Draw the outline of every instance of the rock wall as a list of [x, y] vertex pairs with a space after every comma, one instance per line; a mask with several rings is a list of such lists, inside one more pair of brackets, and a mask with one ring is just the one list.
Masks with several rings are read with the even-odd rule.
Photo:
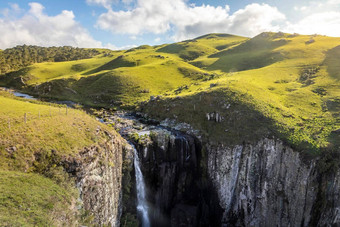
[[[155, 226], [280, 226], [340, 226], [340, 169], [330, 172], [320, 172], [320, 160], [303, 161], [300, 153], [295, 151], [278, 139], [262, 139], [255, 143], [242, 144], [234, 146], [224, 146], [222, 141], [217, 145], [212, 145], [197, 131], [189, 129], [184, 131], [191, 134], [180, 133], [182, 125], [172, 125], [166, 122], [158, 126], [136, 125], [134, 119], [125, 119], [120, 121], [122, 130], [129, 139], [134, 138], [142, 165], [142, 170], [147, 188], [147, 198], [149, 202], [151, 223]], [[133, 201], [134, 193], [132, 189], [128, 201]], [[209, 113], [209, 119], [216, 121], [216, 113], [213, 118]]]
[[92, 224], [97, 225], [119, 226], [119, 222], [121, 214], [121, 196], [122, 162], [122, 158], [124, 146], [123, 141], [121, 137], [109, 135], [112, 138], [100, 146], [93, 146], [85, 149], [80, 153], [78, 157], [69, 164], [68, 171], [73, 172], [77, 180], [77, 186], [80, 192], [80, 204], [93, 218]]
[[224, 210], [222, 222], [224, 226], [340, 226], [340, 171], [330, 176], [324, 176], [319, 174], [316, 168], [316, 160], [307, 164], [302, 161], [299, 153], [284, 145], [280, 140], [272, 139], [264, 139], [255, 144], [246, 144], [233, 147], [215, 146], [208, 146], [208, 173], [217, 191], [220, 205]]
[[219, 221], [222, 213], [217, 201], [217, 195], [213, 191], [211, 185], [203, 174], [200, 167], [201, 155], [201, 146], [199, 141], [194, 137], [177, 132], [162, 129], [152, 131], [151, 141], [147, 144], [137, 146], [142, 164], [142, 170], [146, 184], [148, 188], [148, 198], [150, 210], [150, 219], [153, 226], [219, 226]]

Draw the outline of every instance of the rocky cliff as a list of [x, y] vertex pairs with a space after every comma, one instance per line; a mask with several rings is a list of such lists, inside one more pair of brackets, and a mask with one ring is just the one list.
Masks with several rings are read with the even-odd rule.
[[[222, 141], [218, 143], [208, 141], [187, 125], [173, 124], [161, 122], [161, 126], [149, 126], [139, 123], [130, 117], [117, 121], [125, 135], [134, 141], [142, 164], [142, 169], [148, 189], [147, 198], [149, 202], [151, 223], [155, 226], [340, 226], [340, 171], [337, 164], [333, 170], [323, 158], [328, 154], [322, 154], [319, 158], [307, 159], [280, 140], [273, 137], [261, 139], [256, 142], [252, 142], [235, 145], [223, 145]], [[188, 134], [181, 132], [181, 128], [185, 128]], [[327, 165], [327, 172], [321, 166]], [[227, 137], [225, 143], [229, 143]]]
[[221, 145], [208, 147], [208, 173], [217, 191], [220, 205], [224, 210], [222, 223], [226, 226], [340, 226], [340, 172], [325, 175], [320, 173], [316, 167], [317, 161], [303, 162], [298, 152], [294, 152], [290, 147], [284, 145], [280, 140], [272, 139], [264, 139], [254, 144], [245, 144], [232, 147], [225, 147]]
[[121, 214], [121, 199], [122, 177], [122, 157], [125, 147], [123, 139], [119, 136], [107, 135], [111, 138], [108, 141], [98, 146], [94, 146], [86, 148], [75, 158], [66, 162], [66, 169], [76, 177], [77, 187], [80, 192], [79, 202], [81, 208], [85, 210], [90, 219], [91, 224], [100, 225], [119, 226], [119, 222]]
[[202, 151], [200, 141], [195, 137], [175, 131], [158, 128], [151, 131], [149, 139], [136, 145], [142, 164], [142, 170], [148, 190], [147, 198], [149, 203], [149, 215], [152, 226], [219, 226], [221, 218], [222, 210], [218, 204], [217, 195], [214, 191], [212, 185], [205, 176], [200, 165], [202, 160]]

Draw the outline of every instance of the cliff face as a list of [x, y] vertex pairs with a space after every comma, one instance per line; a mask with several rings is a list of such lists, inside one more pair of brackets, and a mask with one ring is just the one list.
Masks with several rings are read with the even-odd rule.
[[77, 186], [80, 192], [80, 204], [93, 218], [92, 224], [99, 225], [119, 226], [119, 221], [121, 213], [121, 190], [122, 168], [122, 156], [124, 147], [122, 138], [109, 135], [111, 138], [105, 143], [99, 146], [94, 146], [84, 149], [77, 158], [71, 161], [68, 165], [68, 171], [71, 172], [76, 176]]
[[198, 139], [178, 132], [161, 129], [152, 131], [151, 141], [147, 144], [137, 146], [142, 164], [142, 169], [149, 192], [147, 197], [150, 204], [150, 215], [151, 223], [155, 226], [219, 226], [221, 217], [221, 209], [218, 205], [217, 196], [208, 180], [204, 175], [200, 167], [201, 157], [201, 145]]
[[220, 205], [224, 210], [222, 223], [226, 226], [315, 226], [333, 225], [336, 226], [340, 225], [340, 171], [332, 175], [321, 175], [316, 168], [316, 160], [306, 164], [302, 161], [299, 153], [284, 145], [281, 141], [272, 139], [264, 139], [255, 144], [240, 145], [231, 148], [222, 146], [212, 147], [208, 147], [208, 173], [217, 191]]
[[134, 139], [141, 163], [141, 168], [147, 188], [147, 198], [150, 209], [149, 215], [152, 224], [156, 226], [340, 226], [340, 169], [328, 172], [320, 169], [320, 165], [322, 157], [308, 162], [302, 159], [301, 154], [277, 139], [262, 139], [256, 142], [232, 146], [212, 145], [199, 135], [196, 131], [189, 129], [187, 134], [171, 129], [173, 125], [151, 126], [131, 123], [130, 119], [120, 121], [121, 127], [127, 138]]

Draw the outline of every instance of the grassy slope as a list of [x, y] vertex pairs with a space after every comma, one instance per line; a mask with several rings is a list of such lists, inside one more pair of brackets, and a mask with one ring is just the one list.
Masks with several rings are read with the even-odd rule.
[[[142, 101], [148, 100], [150, 96], [162, 95], [169, 98], [169, 103], [173, 97], [181, 96], [185, 98], [181, 103], [185, 103], [186, 98], [202, 92], [216, 92], [228, 90], [247, 97], [239, 101], [273, 121], [271, 127], [277, 131], [294, 144], [308, 143], [315, 147], [325, 147], [329, 141], [335, 140], [331, 132], [339, 128], [339, 98], [340, 94], [339, 83], [338, 63], [340, 39], [321, 36], [312, 37], [279, 33], [263, 33], [251, 39], [223, 34], [212, 34], [174, 44], [153, 47], [143, 46], [126, 51], [115, 52], [112, 58], [107, 58], [100, 56], [86, 60], [62, 63], [37, 64], [28, 69], [24, 74], [28, 79], [27, 84], [35, 83], [33, 78], [40, 83], [47, 81], [44, 70], [50, 75], [47, 69], [55, 67], [57, 76], [49, 82], [38, 86], [37, 90], [41, 95], [79, 101], [85, 104], [110, 107], [122, 104], [126, 106], [135, 105]], [[75, 65], [81, 65], [75, 76], [71, 69]], [[172, 116], [171, 107], [163, 116]], [[210, 105], [209, 111], [214, 111], [219, 106]], [[220, 101], [226, 100], [228, 96], [220, 96]], [[45, 92], [49, 85], [53, 86], [51, 91]], [[193, 124], [193, 120], [187, 119]]]
[[85, 73], [90, 69], [101, 66], [103, 64], [109, 61], [113, 57], [107, 57], [102, 56], [94, 58], [74, 61], [62, 62], [52, 62], [38, 63], [34, 65], [29, 67], [29, 72], [33, 77], [29, 82], [29, 84], [37, 84], [55, 79], [72, 78], [77, 78], [81, 77], [81, 75]]
[[[85, 147], [102, 142], [107, 139], [102, 130], [98, 134], [97, 129], [111, 130], [80, 110], [69, 109], [66, 116], [66, 107], [54, 105], [50, 106], [36, 101], [29, 102], [13, 97], [9, 93], [0, 91], [0, 208], [0, 223], [12, 226], [20, 226], [24, 225], [31, 226], [48, 226], [68, 223], [71, 224], [77, 222], [77, 215], [70, 209], [76, 205], [77, 194], [72, 181], [59, 164], [61, 160], [75, 155]], [[23, 122], [25, 112], [27, 116], [27, 123]]]
[[231, 77], [222, 79], [216, 83], [231, 83], [229, 87], [239, 91], [248, 93], [258, 103], [255, 108], [267, 116], [275, 120], [280, 127], [288, 136], [292, 142], [297, 144], [302, 142], [307, 141], [317, 147], [326, 146], [330, 132], [340, 127], [339, 123], [339, 112], [328, 106], [327, 103], [331, 100], [340, 98], [340, 84], [338, 80], [329, 76], [327, 72], [328, 66], [323, 64], [326, 52], [340, 44], [340, 39], [320, 36], [312, 38], [316, 41], [310, 44], [305, 43], [311, 38], [307, 36], [290, 37], [288, 34], [283, 37], [271, 37], [270, 43], [280, 41], [284, 38], [287, 43], [272, 50], [271, 52], [279, 53], [283, 56], [282, 60], [263, 68], [239, 72], [235, 75]]
[[[249, 108], [257, 111], [273, 121], [270, 127], [279, 132], [280, 136], [285, 138], [292, 144], [299, 145], [307, 143], [313, 147], [326, 147], [330, 142], [339, 147], [338, 136], [333, 131], [340, 128], [340, 100], [340, 86], [338, 69], [339, 65], [338, 59], [339, 53], [340, 38], [333, 38], [321, 36], [313, 37], [315, 42], [308, 44], [311, 36], [292, 36], [287, 34], [265, 33], [234, 47], [206, 57], [206, 59], [215, 58], [214, 62], [205, 62], [202, 67], [210, 70], [215, 73], [228, 72], [232, 66], [243, 66], [242, 60], [249, 63], [244, 66], [251, 66], [248, 68], [239, 68], [234, 72], [225, 73], [217, 79], [195, 85], [180, 93], [184, 98], [181, 102], [184, 107], [191, 106], [184, 116], [173, 108], [162, 115], [162, 108], [158, 109], [153, 105], [148, 105], [150, 115], [153, 111], [162, 117], [179, 115], [179, 120], [195, 124], [192, 119], [198, 113], [197, 106], [208, 105], [197, 103], [195, 113], [193, 110], [192, 97], [202, 92], [212, 94], [230, 90], [245, 98], [240, 98], [239, 102], [246, 104]], [[211, 104], [202, 110], [201, 118], [205, 113], [219, 111], [227, 118], [229, 110], [224, 110], [219, 107], [223, 104]], [[227, 99], [228, 95], [222, 95], [219, 99], [222, 103]], [[170, 103], [166, 100], [157, 104], [166, 106]], [[231, 126], [226, 123], [225, 130], [229, 130]], [[248, 130], [256, 130], [256, 124]], [[259, 56], [273, 56], [268, 59]], [[176, 97], [179, 94], [174, 94], [168, 98]], [[201, 127], [197, 127], [207, 130], [208, 126]], [[212, 132], [212, 137], [216, 137], [216, 133]], [[222, 134], [222, 128], [217, 134]], [[216, 87], [211, 88], [211, 84]], [[234, 129], [239, 130], [239, 126]], [[202, 117], [199, 122], [203, 121]]]
[[[213, 55], [218, 58], [220, 68], [214, 63], [207, 68], [212, 70], [216, 67], [218, 71], [229, 71], [231, 57], [239, 56], [238, 63], [245, 59], [252, 62], [248, 65], [258, 65], [258, 68], [226, 74], [218, 79], [203, 83], [191, 88], [192, 92], [184, 92], [183, 95], [189, 96], [201, 90], [210, 91], [231, 90], [249, 97], [241, 102], [251, 104], [252, 108], [274, 120], [275, 126], [292, 144], [310, 143], [314, 147], [325, 147], [333, 136], [330, 132], [340, 128], [339, 109], [340, 88], [339, 76], [336, 72], [339, 67], [339, 63], [336, 58], [339, 54], [336, 46], [340, 45], [340, 38], [333, 38], [321, 36], [313, 37], [315, 42], [306, 45], [306, 41], [310, 40], [310, 36], [300, 36], [294, 37], [286, 34], [265, 33], [232, 49]], [[281, 56], [277, 62], [271, 62], [265, 67], [262, 63], [258, 63], [259, 59], [252, 56], [269, 55], [273, 53]], [[209, 84], [219, 85], [211, 89]], [[329, 71], [334, 72], [329, 75]], [[334, 138], [332, 143], [336, 143]]]
[[73, 205], [72, 193], [71, 193], [48, 178], [36, 174], [32, 174], [10, 171], [0, 171], [0, 222], [2, 226], [55, 226], [73, 222], [77, 219], [74, 213], [69, 213], [68, 207]]
[[[91, 105], [104, 106], [111, 104], [113, 99], [115, 103], [122, 103], [126, 105], [132, 105], [139, 101], [146, 101], [151, 95], [156, 96], [166, 92], [188, 84], [194, 83], [199, 79], [207, 77], [206, 72], [184, 61], [181, 56], [193, 53], [208, 54], [216, 53], [221, 46], [232, 45], [245, 39], [243, 37], [219, 35], [215, 34], [210, 37], [208, 42], [206, 39], [197, 39], [189, 43], [189, 47], [187, 47], [188, 42], [176, 44], [181, 49], [179, 55], [171, 45], [166, 46], [154, 47], [144, 46], [126, 51], [113, 52], [113, 57], [104, 57], [100, 55], [90, 59], [76, 61], [53, 63], [43, 63], [35, 64], [11, 75], [3, 76], [2, 78], [10, 78], [21, 77], [25, 80], [27, 85], [34, 87], [38, 89], [30, 92], [39, 92], [41, 96], [54, 97], [62, 99], [69, 99]], [[6, 79], [2, 79], [1, 85], [13, 85], [13, 83], [6, 83]], [[46, 91], [52, 82], [52, 91]]]
[[[223, 142], [233, 144], [251, 141], [273, 134], [311, 153], [311, 148], [318, 148], [332, 145], [339, 149], [340, 135], [333, 132], [340, 128], [340, 62], [340, 38], [300, 36], [278, 33], [264, 33], [252, 39], [220, 34], [208, 35], [180, 43], [154, 47], [144, 46], [126, 51], [113, 52], [111, 56], [100, 55], [90, 59], [58, 63], [39, 63], [6, 76], [0, 76], [0, 85], [17, 84], [15, 78], [22, 77], [28, 86], [22, 88], [34, 93], [38, 93], [42, 96], [73, 100], [92, 105], [111, 107], [120, 104], [124, 106], [137, 105], [153, 96], [162, 95], [161, 99], [149, 102], [141, 106], [142, 110], [157, 118], [175, 118], [179, 121], [189, 123], [202, 132], [212, 142]], [[73, 110], [66, 116], [65, 108], [51, 107], [45, 105], [24, 102], [8, 97], [8, 94], [0, 93], [0, 169], [0, 180], [7, 183], [4, 187], [10, 187], [20, 180], [29, 185], [32, 181], [26, 182], [26, 175], [17, 171], [34, 171], [40, 173], [44, 172], [44, 166], [34, 162], [35, 157], [34, 153], [41, 152], [48, 157], [52, 148], [66, 155], [75, 154], [81, 147], [103, 140], [103, 135], [94, 135], [99, 123], [82, 112]], [[46, 192], [46, 202], [53, 196], [55, 207], [50, 207], [49, 203], [44, 204], [29, 216], [25, 214], [23, 219], [18, 218], [18, 223], [25, 221], [32, 225], [41, 219], [48, 224], [52, 219], [47, 215], [58, 211], [59, 203], [64, 203], [65, 197], [68, 204], [72, 204], [72, 193], [67, 191], [62, 199], [54, 190]], [[54, 182], [68, 182], [60, 169], [51, 168], [53, 181], [47, 181], [43, 175], [27, 175], [42, 185], [46, 184], [50, 188], [61, 187]], [[0, 201], [15, 216], [20, 210], [8, 195], [3, 195], [8, 198]], [[224, 118], [221, 123], [206, 120], [206, 113], [217, 113]], [[19, 188], [15, 195], [14, 201], [22, 200], [30, 202]], [[23, 123], [24, 113], [28, 113], [28, 123]], [[34, 196], [40, 195], [40, 189], [36, 188]], [[9, 118], [11, 123], [10, 130], [8, 124]], [[11, 147], [15, 147], [16, 151], [12, 152]], [[14, 189], [4, 188], [9, 191]], [[50, 107], [52, 114], [50, 118]]]

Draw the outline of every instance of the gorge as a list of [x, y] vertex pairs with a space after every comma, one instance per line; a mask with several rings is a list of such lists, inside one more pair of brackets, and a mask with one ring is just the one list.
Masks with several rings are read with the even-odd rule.
[[[103, 148], [95, 147], [84, 150], [80, 157], [87, 162], [70, 160], [64, 164], [68, 172], [76, 175], [84, 207], [95, 215], [95, 222], [99, 224], [109, 223], [113, 226], [125, 225], [119, 221], [126, 205], [121, 198], [121, 184], [122, 164], [126, 158], [133, 157], [133, 162], [130, 162], [130, 175], [136, 177], [128, 182], [136, 190], [131, 190], [129, 197], [135, 199], [126, 210], [137, 216], [141, 226], [282, 226], [323, 226], [331, 223], [334, 227], [340, 224], [340, 171], [332, 172], [320, 172], [317, 166], [318, 160], [304, 160], [300, 153], [295, 151], [277, 138], [264, 138], [255, 143], [243, 143], [232, 147], [221, 144], [211, 144], [189, 125], [167, 120], [160, 122], [150, 119], [145, 114], [121, 112], [112, 113], [103, 110], [95, 116], [105, 124], [112, 125], [129, 142], [123, 142], [125, 149], [117, 139], [104, 146], [102, 157], [95, 158], [94, 152], [97, 152]], [[108, 162], [114, 162], [119, 169], [100, 164], [100, 160], [105, 156]], [[124, 151], [131, 154], [117, 157]], [[13, 93], [21, 97], [27, 97], [21, 93]], [[84, 163], [92, 163], [86, 167]]]
[[[144, 45], [127, 50], [52, 48], [21, 46], [3, 52], [0, 86], [10, 88], [20, 93], [12, 93], [0, 88], [0, 225], [9, 226], [143, 226], [283, 226], [340, 226], [340, 103], [339, 50], [340, 38], [268, 32], [264, 32], [252, 38], [215, 33], [176, 43], [153, 46]], [[51, 50], [57, 51], [58, 58], [38, 58], [39, 52], [54, 56]]]
[[[300, 154], [276, 138], [265, 138], [254, 144], [242, 144], [231, 147], [221, 144], [217, 145], [205, 144], [194, 134], [188, 134], [166, 127], [166, 122], [161, 122], [160, 125], [152, 126], [141, 123], [144, 119], [140, 119], [124, 114], [119, 117], [106, 115], [106, 123], [115, 122], [115, 127], [127, 138], [134, 143], [139, 154], [141, 166], [147, 188], [147, 196], [151, 226], [307, 226], [322, 226], [329, 222], [335, 226], [339, 224], [339, 212], [340, 172], [326, 173], [321, 173], [315, 160], [307, 161], [302, 158]], [[139, 173], [139, 168], [134, 170]]]

